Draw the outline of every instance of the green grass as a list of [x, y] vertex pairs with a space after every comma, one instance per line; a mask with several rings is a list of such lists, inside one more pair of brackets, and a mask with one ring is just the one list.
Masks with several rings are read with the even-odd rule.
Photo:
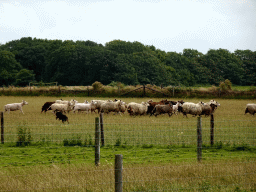
[[[53, 145], [41, 144], [34, 145], [23, 147], [16, 147], [12, 145], [0, 145], [0, 150], [1, 156], [0, 163], [0, 167], [25, 166], [50, 165], [53, 164], [83, 164], [94, 165], [94, 147]], [[127, 165], [140, 164], [144, 165], [165, 164], [169, 162], [197, 162], [197, 149], [193, 146], [159, 146], [153, 145], [133, 146], [125, 145], [115, 146], [109, 145], [107, 146], [101, 147], [100, 163], [103, 165], [109, 162], [114, 162], [115, 154], [122, 154], [124, 158], [124, 164]], [[207, 160], [213, 157], [217, 159], [221, 158], [224, 160], [230, 160], [246, 158], [251, 159], [256, 158], [256, 147], [252, 147], [247, 145], [223, 145], [217, 144], [213, 146], [203, 146], [203, 160]]]

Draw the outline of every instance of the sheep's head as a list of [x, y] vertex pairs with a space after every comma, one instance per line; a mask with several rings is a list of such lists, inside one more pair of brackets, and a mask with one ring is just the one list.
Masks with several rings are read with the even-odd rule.
[[216, 106], [217, 107], [221, 105], [216, 101], [214, 100], [210, 100], [209, 104], [210, 103], [211, 104], [215, 104]]
[[28, 105], [28, 101], [27, 103], [25, 100], [22, 100], [22, 105]]

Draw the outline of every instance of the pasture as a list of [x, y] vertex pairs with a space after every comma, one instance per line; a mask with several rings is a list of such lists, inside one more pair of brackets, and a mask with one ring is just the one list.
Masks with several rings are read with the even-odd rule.
[[[201, 188], [206, 189], [224, 191], [233, 190], [237, 187], [242, 190], [255, 189], [255, 156], [255, 151], [237, 151], [237, 153], [221, 152], [223, 146], [241, 146], [255, 148], [256, 143], [256, 117], [249, 114], [244, 115], [246, 103], [255, 103], [255, 100], [238, 100], [216, 99], [221, 105], [214, 114], [215, 124], [215, 148], [210, 148], [210, 117], [202, 117], [203, 146], [204, 148], [203, 163], [196, 163], [196, 134], [197, 118], [188, 115], [188, 119], [180, 115], [173, 115], [169, 119], [168, 115], [130, 117], [127, 112], [122, 115], [109, 114], [104, 116], [105, 145], [102, 149], [102, 156], [101, 165], [96, 169], [93, 164], [93, 151], [95, 124], [95, 118], [98, 114], [75, 113], [71, 112], [66, 114], [69, 119], [69, 124], [57, 120], [51, 111], [41, 114], [41, 107], [47, 101], [53, 101], [61, 98], [49, 97], [13, 97], [1, 96], [0, 105], [3, 109], [6, 104], [20, 102], [24, 99], [30, 104], [23, 106], [24, 115], [18, 111], [11, 111], [10, 114], [4, 113], [4, 122], [5, 144], [1, 146], [1, 154], [7, 157], [1, 168], [1, 175], [3, 179], [0, 183], [0, 188], [5, 190], [26, 189], [30, 190], [37, 189], [51, 191], [77, 191], [113, 191], [113, 162], [114, 154], [120, 153], [124, 154], [125, 179], [124, 190], [129, 191], [140, 191], [172, 189], [174, 190], [181, 189], [196, 191]], [[17, 131], [19, 127], [28, 129], [32, 138], [32, 145], [22, 148], [14, 147], [18, 136]], [[44, 153], [48, 154], [43, 158], [48, 159], [54, 156], [75, 156], [62, 161], [52, 161], [49, 168], [49, 161], [46, 166], [41, 160], [28, 159]], [[122, 98], [126, 103], [147, 101], [149, 99], [159, 101], [167, 98]], [[63, 147], [63, 143], [69, 140], [80, 140], [85, 147]], [[111, 98], [66, 97], [62, 100], [69, 100], [74, 99], [80, 102], [95, 99], [116, 99]], [[209, 99], [168, 98], [168, 100], [182, 100], [196, 103], [200, 101], [208, 102]], [[15, 170], [10, 165], [13, 158], [17, 164], [19, 169]], [[20, 165], [18, 156], [21, 161], [27, 160], [34, 163]], [[47, 145], [37, 146], [36, 143], [47, 143]], [[14, 154], [7, 154], [10, 148]], [[195, 182], [199, 176], [201, 182]], [[182, 182], [179, 178], [186, 178]], [[101, 177], [100, 181], [95, 178]], [[11, 186], [12, 181], [15, 185]], [[79, 153], [81, 157], [77, 158]]]
[[[67, 139], [75, 135], [79, 135], [84, 140], [88, 136], [94, 136], [95, 118], [99, 116], [97, 113], [75, 113], [71, 112], [66, 114], [69, 119], [69, 124], [62, 124], [61, 121], [56, 120], [55, 115], [50, 111], [41, 114], [41, 108], [45, 101], [53, 101], [60, 98], [48, 97], [1, 97], [0, 104], [3, 108], [6, 103], [20, 102], [25, 99], [29, 104], [23, 107], [24, 115], [18, 111], [13, 111], [8, 114], [4, 113], [5, 133], [5, 142], [15, 142], [17, 131], [17, 127], [24, 126], [30, 130], [34, 141], [38, 141], [46, 139], [54, 143], [62, 143], [63, 139]], [[174, 144], [179, 144], [181, 141], [180, 135], [182, 135], [182, 142], [194, 145], [196, 140], [195, 133], [197, 118], [188, 115], [188, 118], [183, 117], [182, 114], [174, 115], [170, 118], [166, 115], [155, 117], [144, 116], [130, 117], [127, 112], [121, 116], [112, 114], [104, 115], [104, 121], [106, 136], [106, 144], [113, 145], [119, 138], [128, 145], [158, 144], [163, 145], [168, 145], [170, 140]], [[246, 141], [250, 146], [254, 144], [253, 136], [255, 136], [255, 117], [248, 114], [244, 115], [245, 107], [247, 103], [252, 103], [252, 100], [217, 100], [221, 105], [216, 111], [214, 115], [215, 121], [215, 140], [218, 141], [240, 144]], [[203, 130], [208, 130], [210, 126], [210, 117], [202, 117]], [[122, 99], [127, 103], [134, 101], [139, 103], [148, 100], [148, 98], [126, 98]], [[68, 97], [62, 99], [69, 100], [74, 99], [80, 102], [86, 100], [99, 99], [97, 98], [84, 98]], [[190, 99], [188, 101], [199, 103], [199, 99]], [[202, 100], [207, 103], [210, 100]], [[121, 137], [121, 134], [125, 134], [125, 137]], [[171, 100], [178, 100], [178, 98], [174, 98]], [[153, 99], [157, 101], [162, 99]], [[208, 137], [208, 134], [202, 134]]]

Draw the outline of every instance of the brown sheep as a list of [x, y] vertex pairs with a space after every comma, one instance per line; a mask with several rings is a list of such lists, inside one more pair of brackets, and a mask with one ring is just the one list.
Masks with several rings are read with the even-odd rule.
[[156, 115], [163, 114], [167, 113], [169, 116], [170, 117], [171, 117], [173, 113], [173, 106], [171, 102], [167, 105], [156, 105], [153, 110], [150, 116], [154, 114], [156, 118], [158, 116]]

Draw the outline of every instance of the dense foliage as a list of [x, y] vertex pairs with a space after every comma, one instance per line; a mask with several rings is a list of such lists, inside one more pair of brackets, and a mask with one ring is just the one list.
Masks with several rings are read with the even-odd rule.
[[229, 79], [234, 85], [256, 85], [256, 51], [244, 50], [236, 50], [233, 54], [226, 49], [209, 50], [205, 55], [193, 49], [184, 49], [182, 53], [160, 51], [153, 46], [144, 45], [139, 42], [129, 42], [118, 40], [110, 41], [104, 46], [91, 41], [68, 41], [39, 39], [28, 37], [8, 42], [0, 46], [0, 86], [14, 85], [19, 86], [25, 86], [32, 82], [57, 82], [62, 85], [90, 85], [96, 81], [98, 81], [105, 85], [115, 82], [121, 82], [126, 85], [147, 84], [163, 85], [166, 86], [171, 85], [175, 86], [179, 85], [190, 86], [199, 85], [218, 85], [226, 79]]

